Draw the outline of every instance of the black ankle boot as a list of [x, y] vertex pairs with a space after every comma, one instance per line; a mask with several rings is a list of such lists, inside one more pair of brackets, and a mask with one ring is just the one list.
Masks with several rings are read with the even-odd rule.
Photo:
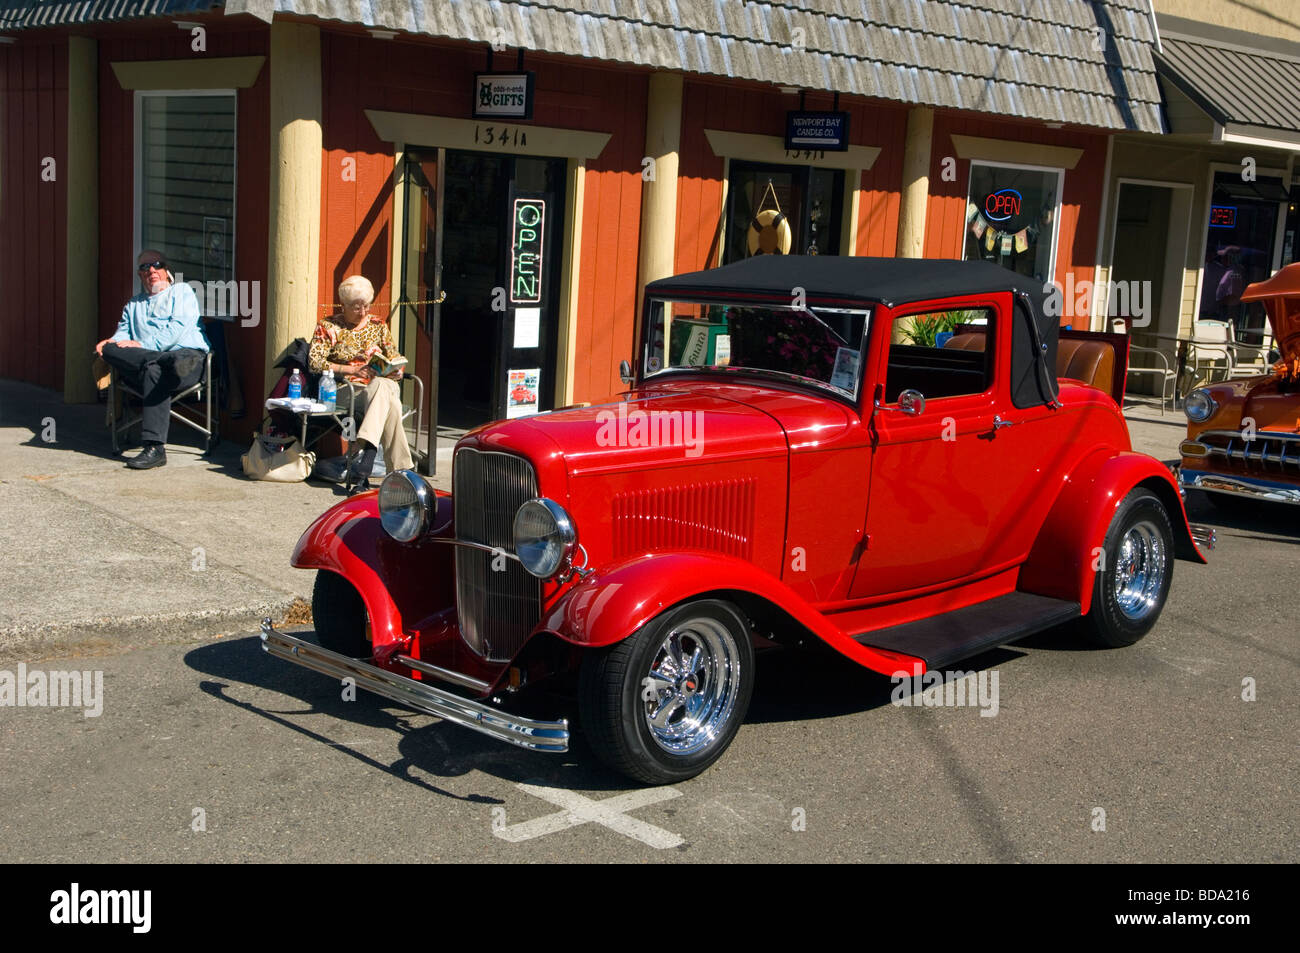
[[349, 455], [350, 460], [345, 480], [345, 489], [349, 496], [371, 489], [368, 478], [373, 467], [376, 455], [376, 448], [372, 445], [359, 443], [357, 453]]

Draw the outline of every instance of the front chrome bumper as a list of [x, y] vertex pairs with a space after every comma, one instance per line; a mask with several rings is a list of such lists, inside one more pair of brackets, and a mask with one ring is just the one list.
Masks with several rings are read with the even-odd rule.
[[471, 700], [380, 668], [360, 659], [354, 659], [277, 631], [269, 619], [264, 619], [261, 626], [262, 647], [268, 653], [338, 679], [352, 677], [357, 686], [388, 699], [511, 744], [532, 750], [565, 753], [568, 749], [569, 733], [567, 720], [541, 721], [517, 718], [481, 702]]
[[1300, 485], [1290, 482], [1281, 482], [1237, 474], [1225, 474], [1189, 469], [1180, 467], [1178, 471], [1178, 483], [1181, 490], [1191, 489], [1247, 497], [1267, 501], [1287, 503], [1300, 505]]

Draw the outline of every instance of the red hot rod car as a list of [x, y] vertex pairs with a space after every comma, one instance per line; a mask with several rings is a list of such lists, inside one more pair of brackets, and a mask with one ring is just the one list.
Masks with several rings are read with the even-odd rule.
[[[313, 605], [318, 645], [262, 626], [268, 652], [530, 750], [567, 751], [568, 723], [514, 717], [501, 699], [547, 678], [576, 690], [580, 720], [596, 753], [612, 767], [646, 783], [672, 783], [698, 774], [722, 754], [743, 721], [754, 686], [753, 634], [784, 644], [817, 638], [849, 659], [885, 675], [916, 675], [1076, 618], [1101, 646], [1131, 645], [1155, 624], [1169, 592], [1175, 557], [1204, 562], [1168, 468], [1133, 450], [1119, 410], [1126, 359], [1105, 339], [1061, 338], [1036, 285], [992, 264], [950, 261], [765, 256], [648, 285], [632, 389], [608, 402], [489, 424], [467, 434], [454, 450], [453, 495], [435, 491], [414, 471], [392, 472], [378, 491], [333, 506], [306, 531], [293, 554], [293, 565], [318, 571]], [[955, 326], [957, 333], [937, 347], [933, 329]]]

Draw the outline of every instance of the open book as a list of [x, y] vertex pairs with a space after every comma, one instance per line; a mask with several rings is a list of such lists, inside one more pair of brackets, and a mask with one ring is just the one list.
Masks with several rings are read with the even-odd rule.
[[405, 357], [398, 356], [390, 360], [385, 357], [382, 352], [377, 352], [370, 357], [368, 364], [379, 376], [386, 377], [398, 369], [404, 370], [408, 362]]

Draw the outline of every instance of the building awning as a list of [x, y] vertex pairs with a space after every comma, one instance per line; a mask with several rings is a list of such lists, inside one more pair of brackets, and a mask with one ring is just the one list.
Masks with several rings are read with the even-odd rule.
[[[905, 0], [889, 3], [843, 0], [720, 2], [716, 0], [658, 0], [634, 3], [612, 0], [216, 0], [227, 15], [248, 14], [267, 20], [273, 12], [420, 35], [659, 69], [978, 112], [1006, 118], [1155, 133], [1165, 131], [1154, 61], [1155, 27], [1149, 0]], [[204, 0], [90, 0], [33, 4], [0, 1], [0, 9], [39, 7], [4, 25], [9, 29], [149, 15], [170, 15], [205, 8]]]
[[1214, 141], [1262, 145], [1300, 152], [1300, 56], [1225, 42], [1220, 39], [1162, 31], [1160, 53], [1156, 55], [1159, 74], [1178, 88], [1216, 123]]

